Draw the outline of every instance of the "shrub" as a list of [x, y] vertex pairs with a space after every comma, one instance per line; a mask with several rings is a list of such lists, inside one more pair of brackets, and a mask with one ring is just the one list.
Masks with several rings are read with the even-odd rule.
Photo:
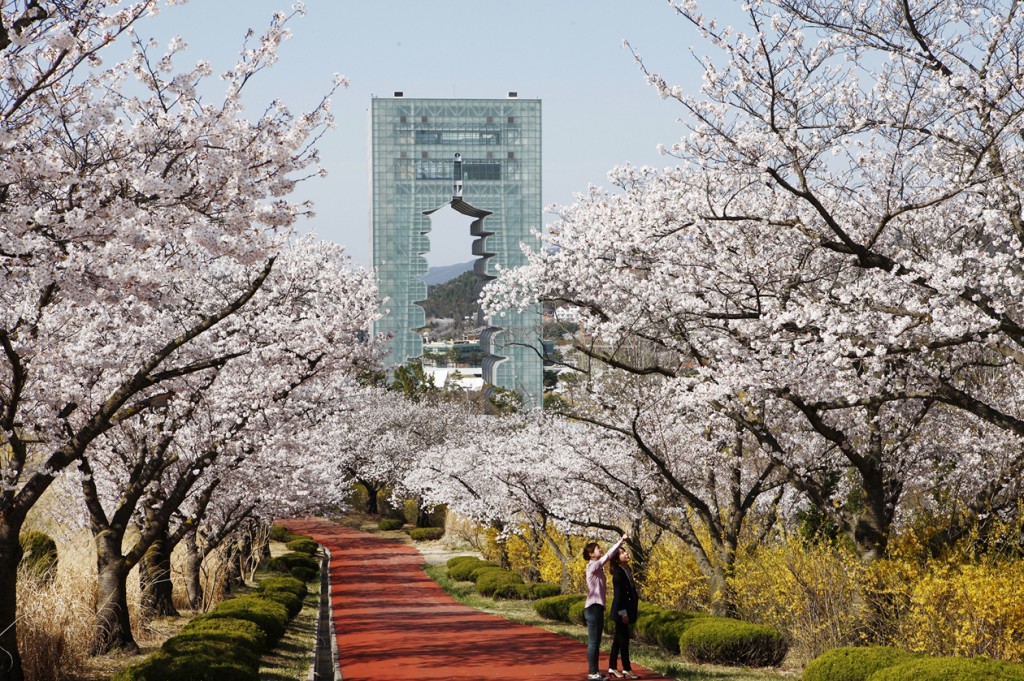
[[248, 620], [254, 622], [267, 634], [268, 644], [272, 646], [279, 640], [284, 633], [289, 619], [287, 610], [285, 606], [272, 600], [256, 595], [247, 595], [234, 598], [221, 602], [209, 613], [209, 617], [228, 617]]
[[211, 617], [204, 615], [193, 619], [175, 636], [164, 642], [163, 649], [173, 652], [168, 648], [174, 645], [175, 640], [181, 642], [187, 640], [212, 640], [249, 648], [253, 653], [259, 653], [267, 649], [267, 633], [254, 622], [244, 619], [225, 617]]
[[879, 646], [869, 647], [843, 647], [826, 652], [809, 663], [803, 673], [802, 681], [866, 681], [874, 672], [906, 660], [912, 656], [908, 653], [891, 647]]
[[530, 599], [529, 593], [532, 585], [519, 582], [510, 581], [497, 584], [490, 595], [496, 599], [519, 600], [526, 600]]
[[575, 603], [580, 602], [585, 602], [586, 598], [583, 594], [566, 594], [544, 598], [534, 601], [533, 606], [534, 610], [542, 617], [553, 620], [565, 622], [570, 622], [569, 611], [570, 607]]
[[258, 681], [258, 666], [248, 665], [232, 657], [225, 657], [210, 649], [205, 651], [194, 651], [187, 656], [172, 654], [161, 650], [148, 657], [145, 661], [122, 670], [113, 676], [112, 681]]
[[273, 524], [270, 529], [269, 538], [274, 541], [285, 543], [298, 539], [303, 538], [303, 535], [299, 535], [292, 532], [282, 525]]
[[561, 595], [561, 585], [544, 582], [538, 582], [532, 584], [524, 585], [528, 587], [525, 591], [524, 598], [537, 599]]
[[585, 598], [573, 603], [568, 607], [568, 622], [585, 625], [586, 621], [584, 616], [585, 604], [586, 600]]
[[303, 604], [303, 598], [295, 594], [288, 591], [270, 590], [271, 591], [259, 592], [259, 596], [276, 602], [284, 605], [287, 610], [289, 619], [293, 618], [301, 611]]
[[1024, 665], [981, 658], [923, 657], [903, 661], [892, 666], [881, 669], [870, 676], [868, 681], [1024, 681]]
[[701, 613], [686, 612], [659, 608], [655, 606], [641, 611], [638, 615], [638, 620], [635, 628], [638, 639], [661, 647], [672, 653], [676, 654], [680, 652], [679, 644], [680, 638], [686, 629], [697, 619], [703, 619], [709, 617]]
[[[471, 581], [470, 573], [485, 562], [475, 557], [468, 557], [467, 559], [450, 566], [448, 572], [449, 577], [457, 581]], [[493, 566], [496, 564], [490, 563], [488, 565]]]
[[499, 587], [508, 586], [512, 586], [513, 597], [517, 597], [514, 586], [524, 584], [522, 579], [518, 574], [498, 568], [480, 572], [476, 584], [479, 593], [486, 596], [492, 596]]
[[258, 588], [259, 592], [280, 591], [286, 591], [292, 593], [304, 599], [308, 592], [306, 585], [303, 581], [293, 577], [275, 576], [265, 578], [259, 583]]
[[481, 561], [474, 565], [469, 571], [468, 577], [469, 581], [476, 582], [482, 573], [488, 570], [497, 569], [501, 569], [501, 567], [498, 563], [487, 561]]
[[33, 530], [20, 535], [19, 541], [23, 554], [19, 566], [23, 570], [38, 578], [51, 579], [55, 578], [58, 562], [58, 557], [56, 544], [52, 538], [45, 533]]
[[300, 566], [292, 568], [289, 572], [290, 575], [304, 582], [310, 582], [315, 580], [320, 576], [320, 572], [318, 568], [312, 568]]
[[788, 649], [788, 645], [783, 636], [777, 629], [764, 625], [758, 625], [725, 618], [704, 617], [691, 622], [681, 634], [678, 645], [683, 656], [694, 662], [755, 667], [778, 666], [782, 661]]
[[389, 531], [401, 529], [405, 523], [404, 519], [392, 518], [383, 518], [378, 521], [378, 528], [383, 531]]
[[447, 561], [446, 565], [449, 571], [456, 566], [469, 561], [479, 561], [480, 559], [475, 556], [457, 556], [451, 558]]
[[293, 540], [286, 543], [286, 547], [293, 552], [300, 553], [312, 556], [317, 553], [319, 546], [316, 542], [309, 538], [305, 537]]
[[319, 575], [320, 569], [319, 562], [308, 554], [292, 552], [271, 559], [267, 564], [267, 570], [289, 573], [294, 577], [305, 582], [313, 580]]
[[410, 531], [410, 537], [415, 541], [422, 541], [437, 540], [444, 536], [444, 528], [434, 528], [415, 528]]

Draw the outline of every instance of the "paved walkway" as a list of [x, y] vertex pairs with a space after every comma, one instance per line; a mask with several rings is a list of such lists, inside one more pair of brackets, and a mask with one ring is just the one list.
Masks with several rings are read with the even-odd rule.
[[[331, 550], [332, 600], [343, 681], [432, 681], [436, 680], [497, 681], [532, 679], [583, 681], [587, 675], [585, 646], [573, 640], [536, 628], [515, 623], [458, 604], [420, 569], [425, 561], [415, 548], [321, 520], [309, 519], [283, 522], [292, 531], [309, 535]], [[646, 680], [663, 678], [636, 666], [633, 670]], [[607, 665], [607, 654], [602, 652], [601, 663]]]

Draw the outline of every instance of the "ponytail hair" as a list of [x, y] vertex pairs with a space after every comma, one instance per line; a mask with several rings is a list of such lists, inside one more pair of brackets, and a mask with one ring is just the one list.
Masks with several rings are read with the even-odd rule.
[[609, 554], [608, 563], [609, 574], [612, 574], [621, 567], [620, 560], [620, 554], [621, 548], [617, 548]]

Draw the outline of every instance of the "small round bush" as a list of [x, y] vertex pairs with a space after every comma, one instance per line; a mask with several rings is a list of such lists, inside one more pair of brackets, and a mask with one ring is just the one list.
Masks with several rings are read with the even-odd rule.
[[221, 602], [208, 614], [212, 617], [228, 617], [248, 620], [254, 622], [267, 634], [268, 644], [272, 646], [279, 640], [284, 633], [289, 620], [287, 608], [283, 605], [267, 598], [254, 595], [247, 595], [234, 598]]
[[522, 578], [517, 574], [510, 571], [498, 568], [479, 573], [479, 576], [476, 582], [477, 589], [480, 594], [491, 597], [500, 586], [511, 585], [515, 591], [514, 586], [523, 584]]
[[474, 565], [469, 572], [468, 579], [471, 581], [476, 582], [482, 573], [488, 570], [497, 569], [502, 569], [500, 565], [497, 563], [489, 561], [482, 561]]
[[[449, 567], [448, 574], [451, 579], [458, 581], [471, 581], [470, 576], [473, 570], [480, 566], [486, 562], [474, 557], [470, 557], [467, 559]], [[495, 566], [493, 563], [488, 566]]]
[[305, 598], [308, 592], [308, 588], [304, 582], [294, 577], [278, 576], [264, 578], [258, 585], [259, 592], [280, 591], [286, 591], [292, 593], [301, 598]]
[[694, 662], [739, 666], [761, 667], [779, 666], [788, 650], [788, 644], [780, 632], [773, 627], [753, 624], [725, 618], [704, 617], [693, 622], [683, 630], [678, 643], [681, 655]]
[[527, 592], [526, 598], [535, 599], [545, 598], [560, 595], [561, 593], [561, 586], [557, 584], [542, 582], [539, 582], [527, 585], [529, 588]]
[[19, 540], [23, 555], [18, 566], [23, 570], [38, 578], [49, 579], [55, 578], [58, 564], [58, 555], [56, 543], [50, 536], [42, 532], [33, 530], [20, 535]]
[[868, 677], [868, 681], [1024, 681], [1024, 665], [981, 658], [919, 657], [900, 662], [894, 665], [879, 670]]
[[428, 541], [440, 539], [444, 534], [444, 528], [415, 528], [410, 531], [410, 537], [415, 541]]
[[319, 546], [316, 542], [308, 538], [299, 538], [286, 543], [286, 547], [293, 552], [300, 553], [312, 556], [317, 553]]
[[254, 651], [247, 645], [197, 636], [188, 636], [180, 637], [176, 636], [164, 642], [161, 650], [170, 654], [176, 659], [185, 659], [230, 662], [248, 670], [258, 670], [260, 662], [260, 653]]
[[517, 600], [529, 600], [530, 587], [533, 585], [513, 582], [508, 582], [497, 585], [491, 595], [494, 599]]
[[891, 647], [881, 646], [867, 646], [865, 647], [844, 647], [827, 651], [810, 662], [805, 669], [802, 677], [803, 681], [865, 681], [875, 672], [912, 658], [911, 654]]
[[637, 637], [645, 642], [657, 645], [674, 654], [680, 653], [680, 638], [695, 620], [708, 618], [702, 613], [685, 612], [661, 608], [655, 610], [638, 612], [638, 621], [636, 627]]
[[266, 566], [268, 570], [287, 573], [305, 582], [311, 581], [320, 575], [320, 563], [308, 554], [292, 552], [275, 557], [268, 561]]
[[447, 568], [450, 570], [456, 566], [469, 561], [479, 561], [480, 559], [475, 556], [456, 556], [449, 559], [446, 563]]
[[401, 529], [405, 523], [403, 519], [393, 518], [383, 518], [378, 521], [378, 528], [383, 531], [389, 531]]
[[533, 608], [540, 616], [547, 619], [565, 622], [570, 622], [569, 609], [574, 603], [581, 602], [585, 602], [586, 598], [583, 594], [565, 594], [539, 599], [533, 602]]
[[286, 608], [290, 619], [294, 618], [301, 610], [303, 606], [303, 599], [295, 594], [287, 591], [272, 591], [259, 592], [260, 596], [284, 605]]
[[285, 543], [302, 538], [303, 536], [292, 532], [282, 525], [273, 524], [270, 529], [269, 538], [274, 541]]
[[568, 622], [585, 625], [586, 621], [584, 615], [586, 598], [572, 603], [568, 608]]
[[288, 572], [291, 576], [304, 582], [311, 582], [317, 579], [320, 575], [319, 569], [310, 568], [308, 567], [298, 566], [293, 568]]
[[259, 681], [258, 665], [247, 664], [230, 656], [222, 657], [210, 650], [204, 651], [195, 651], [187, 655], [176, 655], [160, 649], [141, 663], [122, 670], [113, 676], [112, 681]]
[[254, 622], [242, 619], [226, 617], [219, 617], [213, 618], [206, 615], [202, 615], [193, 619], [175, 636], [164, 643], [164, 650], [176, 639], [180, 641], [188, 639], [212, 640], [226, 642], [249, 648], [257, 654], [267, 649], [267, 633]]

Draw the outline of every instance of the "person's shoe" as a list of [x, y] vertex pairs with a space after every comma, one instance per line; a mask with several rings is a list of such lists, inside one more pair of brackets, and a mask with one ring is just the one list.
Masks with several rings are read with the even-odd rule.
[[639, 679], [641, 678], [630, 670], [623, 670], [621, 677], [628, 679]]
[[593, 674], [588, 674], [587, 681], [607, 681], [607, 677], [599, 673]]
[[623, 676], [620, 672], [615, 669], [611, 668], [609, 668], [607, 673], [609, 678], [610, 677], [619, 678], [623, 678]]

